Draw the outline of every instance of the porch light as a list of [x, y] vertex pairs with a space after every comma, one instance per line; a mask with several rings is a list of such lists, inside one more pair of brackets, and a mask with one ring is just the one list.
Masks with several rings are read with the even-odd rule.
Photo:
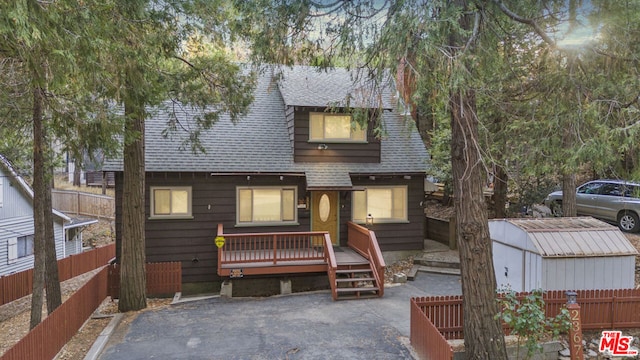
[[577, 293], [573, 291], [566, 291], [565, 294], [567, 298], [567, 304], [577, 304]]
[[328, 145], [326, 144], [319, 144], [317, 148], [319, 150], [324, 150], [328, 149]]
[[373, 226], [373, 221], [374, 219], [372, 215], [370, 214], [369, 213], [366, 217], [366, 223], [365, 223], [367, 227]]

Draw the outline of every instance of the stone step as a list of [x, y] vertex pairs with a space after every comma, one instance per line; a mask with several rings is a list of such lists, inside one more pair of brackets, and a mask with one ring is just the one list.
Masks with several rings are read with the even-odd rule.
[[420, 265], [417, 271], [421, 272], [434, 273], [442, 274], [455, 275], [460, 275], [460, 269], [456, 268], [437, 267]]
[[414, 260], [414, 264], [426, 266], [431, 267], [436, 267], [456, 269], [460, 269], [460, 263], [452, 260], [439, 260], [431, 259], [427, 257], [416, 257]]

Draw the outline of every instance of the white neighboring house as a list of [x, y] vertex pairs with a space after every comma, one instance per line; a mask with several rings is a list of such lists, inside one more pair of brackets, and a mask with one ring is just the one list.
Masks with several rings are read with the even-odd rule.
[[[33, 191], [26, 181], [17, 173], [10, 163], [4, 156], [0, 155], [0, 276], [7, 275], [33, 268], [34, 260], [34, 240]], [[82, 240], [81, 231], [84, 226], [97, 222], [97, 220], [81, 220], [73, 219], [54, 209], [54, 232], [57, 258], [60, 259], [82, 251]]]

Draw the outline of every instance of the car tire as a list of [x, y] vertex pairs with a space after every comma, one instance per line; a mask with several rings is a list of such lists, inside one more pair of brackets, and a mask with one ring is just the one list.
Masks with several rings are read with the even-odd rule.
[[554, 201], [553, 203], [552, 201], [550, 208], [551, 212], [554, 217], [562, 217], [563, 215], [562, 206], [562, 202], [558, 201]]
[[624, 211], [626, 212], [621, 212], [618, 216], [618, 226], [622, 231], [627, 232], [638, 232], [640, 229], [640, 220], [637, 214], [633, 212], [629, 211]]

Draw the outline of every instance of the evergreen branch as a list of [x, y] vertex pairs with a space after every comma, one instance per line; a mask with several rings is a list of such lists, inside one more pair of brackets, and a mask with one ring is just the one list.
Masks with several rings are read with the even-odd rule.
[[523, 17], [510, 10], [504, 3], [503, 1], [497, 0], [493, 0], [494, 4], [498, 6], [503, 13], [513, 20], [520, 23], [526, 24], [532, 27], [537, 34], [548, 44], [554, 48], [557, 48], [557, 45], [546, 33], [538, 24], [535, 20]]

